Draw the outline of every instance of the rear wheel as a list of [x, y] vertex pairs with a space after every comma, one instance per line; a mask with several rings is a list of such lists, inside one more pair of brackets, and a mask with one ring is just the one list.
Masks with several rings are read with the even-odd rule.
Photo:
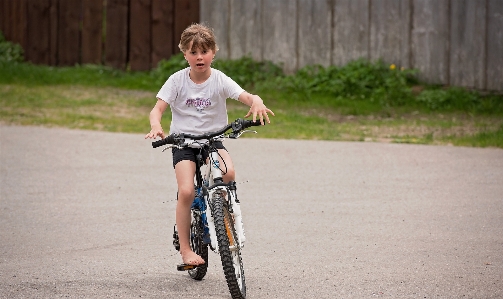
[[192, 216], [190, 232], [190, 246], [193, 251], [204, 259], [205, 264], [198, 266], [192, 270], [188, 270], [190, 277], [196, 280], [202, 280], [207, 273], [208, 263], [208, 244], [205, 244], [203, 240], [204, 229], [202, 221], [198, 211], [192, 211]]
[[227, 203], [222, 195], [216, 192], [213, 196], [212, 204], [211, 205], [220, 255], [224, 272], [229, 289], [230, 292], [233, 299], [244, 299], [246, 296], [246, 288], [244, 270], [239, 245], [237, 239], [237, 235], [234, 226], [234, 220], [228, 209]]

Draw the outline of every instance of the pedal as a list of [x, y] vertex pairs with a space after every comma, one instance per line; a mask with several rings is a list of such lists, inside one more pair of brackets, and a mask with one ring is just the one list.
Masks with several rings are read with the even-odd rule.
[[174, 226], [173, 241], [173, 245], [178, 252], [180, 249], [179, 239], [178, 234], [176, 227], [176, 225]]
[[180, 271], [185, 271], [194, 269], [198, 266], [194, 265], [181, 264], [177, 265], [177, 270]]

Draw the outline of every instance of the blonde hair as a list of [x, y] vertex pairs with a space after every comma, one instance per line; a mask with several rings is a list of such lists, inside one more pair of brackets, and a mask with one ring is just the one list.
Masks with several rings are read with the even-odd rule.
[[216, 53], [218, 50], [218, 45], [217, 47], [215, 36], [212, 29], [204, 25], [194, 23], [188, 27], [184, 30], [181, 36], [180, 42], [178, 46], [182, 52], [189, 50], [189, 46], [191, 46], [190, 50], [193, 51], [199, 48], [205, 51], [212, 50]]

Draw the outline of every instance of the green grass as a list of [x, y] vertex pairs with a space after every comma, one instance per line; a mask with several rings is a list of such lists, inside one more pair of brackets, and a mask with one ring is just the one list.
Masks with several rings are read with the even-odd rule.
[[92, 87], [115, 87], [125, 89], [147, 90], [154, 91], [160, 87], [155, 83], [151, 74], [144, 72], [124, 72], [107, 67], [92, 65], [88, 65], [69, 67], [60, 67], [36, 66], [26, 63], [2, 63], [0, 60], [0, 84], [19, 84], [27, 87], [36, 86], [61, 85], [78, 85]]
[[495, 130], [484, 130], [480, 132], [473, 135], [463, 136], [460, 137], [456, 136], [449, 136], [444, 138], [454, 145], [461, 146], [484, 147], [496, 147], [503, 148], [503, 124], [499, 129]]
[[[241, 82], [250, 92], [259, 94], [276, 115], [269, 126], [258, 128], [259, 134], [245, 137], [356, 141], [391, 142], [427, 144], [450, 144], [462, 146], [491, 147], [503, 148], [503, 96], [495, 94], [484, 95], [464, 89], [422, 85], [413, 78], [413, 71], [394, 70], [380, 63], [371, 64], [359, 61], [344, 68], [321, 69], [313, 68], [288, 76], [278, 72], [278, 68], [269, 63], [255, 63], [247, 57], [240, 60], [217, 63], [230, 77], [239, 76]], [[150, 72], [123, 72], [104, 67], [91, 65], [59, 68], [32, 65], [27, 63], [0, 62], [0, 122], [4, 124], [37, 125], [120, 132], [145, 133], [149, 130], [148, 114], [156, 102], [155, 95], [169, 74], [185, 66], [177, 57], [172, 62], [165, 61], [156, 69]], [[228, 100], [229, 119], [243, 117], [249, 109], [237, 101]], [[168, 130], [171, 116], [167, 112], [163, 118], [163, 127]]]
[[148, 119], [147, 115], [152, 105], [153, 92], [143, 92], [106, 87], [92, 87], [73, 85], [59, 85], [41, 86], [9, 85], [1, 84], [0, 89], [0, 118], [3, 123], [13, 124], [30, 125], [59, 126], [72, 128], [102, 130], [117, 132], [142, 132]]

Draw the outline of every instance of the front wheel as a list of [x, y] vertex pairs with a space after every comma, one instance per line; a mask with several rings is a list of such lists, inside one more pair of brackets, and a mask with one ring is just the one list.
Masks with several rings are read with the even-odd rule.
[[214, 221], [219, 250], [223, 268], [229, 290], [233, 299], [244, 299], [246, 296], [246, 288], [244, 270], [239, 246], [237, 236], [234, 225], [234, 220], [232, 215], [229, 211], [227, 203], [222, 195], [217, 192], [213, 195], [211, 206], [212, 214]]

